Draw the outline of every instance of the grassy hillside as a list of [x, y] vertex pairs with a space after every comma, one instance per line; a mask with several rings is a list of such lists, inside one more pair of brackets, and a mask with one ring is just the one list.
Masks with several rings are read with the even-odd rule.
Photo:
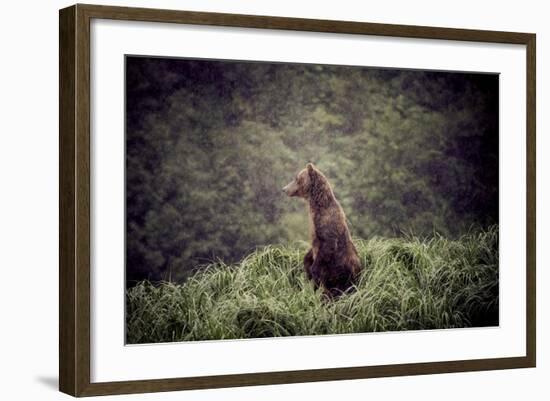
[[264, 248], [249, 255], [237, 265], [211, 264], [190, 277], [184, 284], [141, 282], [127, 291], [127, 343], [138, 343], [309, 335], [485, 326], [498, 324], [498, 228], [494, 227], [486, 231], [471, 233], [455, 241], [438, 236], [427, 240], [411, 236], [399, 239], [376, 238], [355, 241], [364, 269], [355, 291], [334, 301], [326, 301], [305, 278], [302, 261], [306, 248], [276, 246]]

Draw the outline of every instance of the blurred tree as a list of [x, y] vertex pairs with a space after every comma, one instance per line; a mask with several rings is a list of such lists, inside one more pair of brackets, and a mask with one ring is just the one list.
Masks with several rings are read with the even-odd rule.
[[461, 234], [472, 225], [487, 226], [498, 222], [498, 75], [372, 69], [360, 67], [126, 57], [127, 155], [127, 283], [144, 278], [182, 280], [198, 265], [220, 258], [227, 262], [236, 262], [257, 246], [308, 239], [307, 216], [300, 202], [286, 198], [280, 190], [308, 161], [314, 162], [329, 178], [346, 213], [354, 236], [397, 235], [410, 230], [424, 236], [436, 231], [452, 237]]

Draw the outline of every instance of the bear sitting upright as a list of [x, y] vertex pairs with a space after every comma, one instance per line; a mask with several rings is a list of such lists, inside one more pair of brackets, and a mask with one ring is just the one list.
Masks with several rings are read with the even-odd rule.
[[303, 197], [309, 205], [310, 230], [312, 246], [303, 259], [307, 278], [313, 281], [315, 287], [323, 287], [324, 293], [330, 298], [339, 296], [350, 288], [354, 283], [360, 271], [360, 261], [347, 226], [344, 212], [336, 198], [326, 177], [313, 164], [308, 163], [306, 167], [287, 185], [282, 190], [289, 196]]

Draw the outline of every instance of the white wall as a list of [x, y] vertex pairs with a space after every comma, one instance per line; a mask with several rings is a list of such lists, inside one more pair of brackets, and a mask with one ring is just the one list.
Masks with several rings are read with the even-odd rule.
[[[67, 397], [57, 392], [57, 354], [58, 232], [57, 215], [58, 171], [58, 9], [72, 3], [60, 0], [28, 1], [3, 3], [0, 27], [2, 52], [0, 62], [0, 182], [2, 189], [0, 200], [0, 361], [1, 375], [0, 394], [3, 399], [61, 399]], [[547, 279], [545, 270], [550, 254], [544, 248], [548, 241], [549, 211], [543, 207], [549, 201], [550, 189], [547, 175], [550, 170], [550, 158], [545, 159], [550, 143], [545, 133], [550, 129], [550, 119], [545, 112], [550, 106], [550, 81], [545, 72], [550, 69], [550, 26], [546, 21], [545, 2], [527, 0], [520, 2], [465, 0], [458, 2], [424, 1], [377, 1], [370, 5], [365, 2], [346, 0], [319, 2], [277, 0], [259, 1], [231, 0], [225, 1], [195, 0], [124, 1], [114, 3], [102, 0], [95, 3], [106, 4], [331, 19], [533, 32], [537, 33], [538, 180], [538, 368], [532, 369], [302, 384], [128, 396], [116, 398], [151, 400], [167, 399], [210, 400], [275, 400], [305, 397], [321, 400], [368, 397], [372, 399], [471, 400], [486, 398], [504, 400], [546, 400], [550, 392], [546, 381], [550, 374], [550, 350], [544, 342], [550, 320], [545, 314], [550, 301], [543, 286]]]

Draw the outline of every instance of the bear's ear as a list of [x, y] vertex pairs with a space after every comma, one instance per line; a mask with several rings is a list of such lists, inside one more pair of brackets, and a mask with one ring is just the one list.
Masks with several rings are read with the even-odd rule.
[[315, 167], [312, 163], [307, 163], [306, 168], [307, 168], [307, 172], [310, 179], [311, 185], [312, 188], [315, 184], [316, 179], [317, 181], [317, 175]]

